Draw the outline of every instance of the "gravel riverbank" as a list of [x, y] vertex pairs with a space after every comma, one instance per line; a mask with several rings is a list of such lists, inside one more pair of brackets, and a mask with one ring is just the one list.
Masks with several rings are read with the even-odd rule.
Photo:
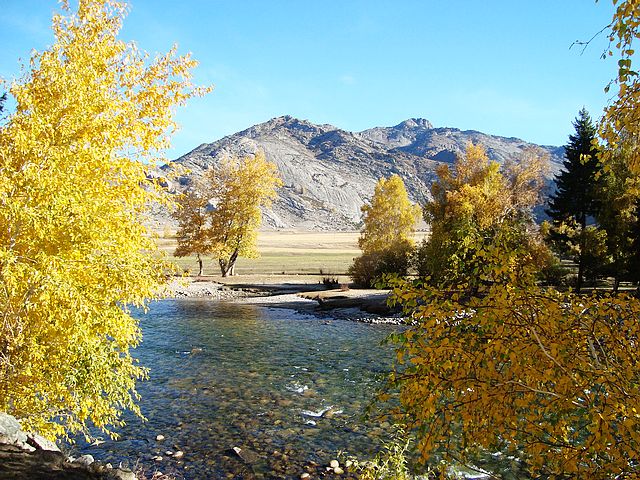
[[404, 318], [397, 312], [392, 312], [387, 309], [385, 303], [388, 292], [373, 290], [321, 290], [317, 284], [272, 284], [258, 285], [241, 283], [229, 285], [210, 280], [196, 280], [187, 278], [174, 280], [168, 287], [170, 297], [179, 298], [205, 298], [215, 300], [233, 301], [244, 304], [250, 304], [273, 308], [291, 309], [302, 313], [315, 315], [325, 318], [335, 318], [377, 324], [400, 324]]

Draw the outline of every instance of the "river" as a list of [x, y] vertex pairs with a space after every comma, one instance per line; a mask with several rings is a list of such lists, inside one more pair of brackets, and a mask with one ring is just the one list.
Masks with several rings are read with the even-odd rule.
[[[126, 416], [127, 425], [117, 430], [121, 437], [115, 441], [106, 438], [98, 445], [88, 445], [81, 440], [77, 443], [75, 455], [90, 453], [98, 460], [116, 465], [123, 461], [134, 467], [137, 460], [149, 470], [157, 469], [183, 479], [252, 478], [298, 478], [307, 470], [320, 472], [340, 450], [363, 458], [373, 455], [390, 428], [384, 420], [363, 420], [364, 410], [379, 387], [392, 362], [392, 348], [380, 342], [398, 327], [363, 323], [304, 315], [288, 310], [199, 299], [167, 300], [153, 303], [146, 314], [137, 314], [143, 331], [143, 341], [134, 354], [150, 371], [148, 380], [139, 384], [140, 404], [146, 423], [131, 415]], [[242, 449], [239, 456], [233, 450], [233, 446]]]

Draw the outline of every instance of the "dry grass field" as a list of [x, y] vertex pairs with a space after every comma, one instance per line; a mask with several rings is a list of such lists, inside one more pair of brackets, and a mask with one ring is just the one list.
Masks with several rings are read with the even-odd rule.
[[[239, 259], [236, 268], [237, 277], [232, 280], [237, 282], [241, 276], [243, 281], [253, 281], [257, 283], [289, 282], [316, 283], [324, 277], [338, 277], [339, 282], [347, 282], [346, 272], [353, 259], [361, 253], [357, 244], [359, 232], [278, 232], [266, 231], [259, 233], [258, 246], [260, 257], [256, 259]], [[168, 257], [178, 265], [180, 271], [197, 271], [197, 262], [195, 257], [176, 258], [172, 255], [176, 245], [175, 237], [160, 234], [158, 240], [160, 249], [166, 253]], [[221, 278], [217, 264], [210, 258], [205, 259], [205, 275]], [[420, 241], [426, 234], [418, 233], [415, 240]]]

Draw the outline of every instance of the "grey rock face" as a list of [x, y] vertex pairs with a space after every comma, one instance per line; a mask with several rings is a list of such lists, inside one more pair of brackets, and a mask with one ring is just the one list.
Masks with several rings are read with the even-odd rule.
[[548, 154], [556, 170], [562, 159], [564, 149], [556, 147], [541, 147], [518, 139], [493, 136], [474, 131], [463, 131], [453, 128], [435, 128], [425, 119], [409, 119], [393, 127], [378, 127], [359, 132], [349, 132], [330, 125], [318, 125], [288, 116], [273, 119], [212, 143], [202, 145], [173, 162], [189, 171], [180, 178], [176, 190], [186, 189], [194, 179], [226, 157], [251, 155], [263, 150], [267, 159], [276, 164], [284, 184], [271, 212], [265, 212], [264, 224], [272, 228], [279, 229], [288, 228], [310, 230], [351, 230], [359, 228], [361, 220], [360, 207], [371, 198], [377, 179], [395, 174], [402, 176], [412, 201], [423, 202], [429, 198], [429, 188], [435, 177], [435, 169], [438, 164], [451, 163], [463, 152], [469, 142], [484, 144], [491, 159], [501, 162], [520, 156], [527, 149], [534, 148]]
[[135, 480], [135, 474], [129, 470], [119, 469], [108, 469], [94, 461], [92, 455], [84, 455], [74, 461], [62, 453], [55, 444], [37, 434], [24, 432], [20, 424], [13, 416], [0, 411], [0, 479], [25, 480]]
[[21, 425], [14, 417], [3, 412], [0, 412], [0, 443], [21, 445], [26, 443], [28, 439], [26, 433], [21, 430]]

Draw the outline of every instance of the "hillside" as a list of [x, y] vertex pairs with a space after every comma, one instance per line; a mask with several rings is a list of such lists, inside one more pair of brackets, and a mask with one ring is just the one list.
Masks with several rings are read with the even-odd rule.
[[561, 161], [564, 152], [562, 147], [540, 147], [519, 139], [494, 136], [475, 131], [463, 131], [453, 128], [435, 128], [425, 119], [410, 119], [392, 127], [378, 127], [359, 132], [349, 132], [327, 124], [318, 125], [288, 116], [276, 118], [208, 144], [203, 144], [176, 160], [175, 164], [188, 168], [188, 173], [178, 179], [176, 190], [187, 188], [192, 177], [197, 176], [226, 156], [253, 154], [259, 150], [264, 151], [267, 159], [276, 163], [284, 183], [272, 212], [265, 213], [265, 226], [276, 229], [320, 230], [351, 230], [359, 228], [361, 205], [371, 197], [376, 182], [380, 177], [398, 174], [402, 177], [413, 200], [419, 202], [428, 198], [429, 187], [435, 176], [435, 167], [442, 162], [451, 163], [470, 141], [483, 144], [491, 158], [501, 162], [519, 155], [527, 148], [540, 148], [549, 154], [555, 170]]

